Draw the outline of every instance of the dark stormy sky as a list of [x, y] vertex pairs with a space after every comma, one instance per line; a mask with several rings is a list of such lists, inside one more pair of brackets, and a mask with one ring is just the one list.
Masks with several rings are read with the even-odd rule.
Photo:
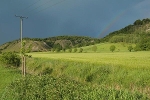
[[15, 15], [28, 17], [28, 19], [24, 19], [23, 22], [23, 37], [38, 38], [53, 37], [51, 36], [70, 35], [89, 36], [91, 37], [100, 38], [105, 36], [111, 32], [122, 28], [128, 25], [133, 23], [136, 19], [150, 18], [150, 0], [0, 0], [0, 45], [6, 42], [21, 38], [20, 37], [20, 18], [16, 17], [15, 16]]

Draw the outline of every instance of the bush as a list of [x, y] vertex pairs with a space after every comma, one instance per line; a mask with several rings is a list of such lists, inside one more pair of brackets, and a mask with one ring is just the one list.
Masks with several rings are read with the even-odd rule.
[[81, 47], [79, 50], [79, 53], [82, 53], [83, 51], [83, 49]]
[[77, 48], [74, 48], [74, 52], [77, 52]]
[[131, 52], [133, 49], [133, 47], [132, 46], [128, 46], [128, 50]]
[[6, 52], [2, 53], [2, 54], [0, 58], [0, 61], [7, 66], [19, 67], [20, 63], [21, 63], [20, 59], [21, 59], [18, 55], [13, 52]]
[[92, 48], [92, 49], [95, 53], [97, 50], [97, 46], [94, 45]]
[[114, 45], [111, 45], [110, 47], [110, 51], [114, 52], [116, 48]]
[[41, 75], [48, 75], [46, 74], [50, 75], [53, 71], [53, 69], [48, 67], [47, 67], [43, 69], [41, 73]]
[[71, 47], [69, 50], [70, 54], [72, 51]]

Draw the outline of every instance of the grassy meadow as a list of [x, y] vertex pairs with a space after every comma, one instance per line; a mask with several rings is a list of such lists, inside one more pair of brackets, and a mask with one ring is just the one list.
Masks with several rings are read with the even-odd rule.
[[[21, 78], [21, 76], [20, 71], [19, 71], [15, 69], [6, 68], [0, 65], [0, 96], [1, 97], [5, 94], [6, 91], [5, 90], [8, 85], [13, 81], [17, 79]], [[1, 99], [0, 97], [0, 99], [1, 100]]]
[[150, 70], [150, 52], [143, 51], [141, 52], [129, 52], [125, 51], [127, 52], [118, 52], [98, 53], [30, 53], [34, 59], [30, 58], [28, 63], [27, 66], [30, 71], [33, 71], [30, 73], [39, 73], [47, 67], [51, 68], [53, 70], [51, 74], [53, 76], [59, 77], [60, 76], [66, 76], [72, 79], [74, 79], [81, 82], [88, 82], [93, 84], [104, 85], [107, 87], [112, 87], [118, 89], [127, 89], [131, 91], [138, 91], [141, 93], [150, 95], [150, 74], [149, 76]]
[[[150, 74], [149, 76], [150, 70], [150, 52], [148, 51], [129, 52], [127, 48], [130, 45], [135, 45], [133, 44], [121, 44], [123, 43], [113, 44], [106, 43], [104, 44], [97, 44], [97, 51], [95, 52], [92, 51], [92, 46], [83, 47], [84, 50], [83, 53], [69, 53], [66, 51], [65, 53], [45, 52], [40, 52], [28, 53], [33, 56], [31, 58], [27, 58], [26, 65], [28, 74], [35, 75], [36, 77], [32, 78], [23, 79], [15, 83], [11, 84], [12, 91], [21, 91], [17, 93], [22, 93], [22, 91], [29, 91], [25, 94], [31, 99], [35, 98], [49, 98], [50, 100], [56, 98], [62, 100], [73, 100], [78, 98], [83, 100], [92, 99], [99, 100], [100, 98], [103, 100], [116, 100], [114, 99], [123, 100], [149, 100], [146, 96], [150, 97]], [[8, 83], [12, 83], [10, 82], [17, 78], [15, 77], [22, 76], [15, 73], [12, 79], [12, 73], [5, 73], [9, 80], [6, 85], [2, 86], [2, 92], [3, 94]], [[117, 49], [113, 52], [110, 52], [109, 47], [111, 45], [115, 45]], [[48, 77], [37, 77], [45, 74], [43, 73], [47, 73], [52, 77], [46, 78]], [[21, 94], [24, 99], [22, 100], [26, 100], [26, 96]], [[1, 81], [1, 84], [5, 84], [5, 81]], [[8, 70], [3, 68], [1, 71]], [[7, 77], [0, 76], [4, 79]], [[58, 93], [61, 95], [54, 95]], [[12, 94], [14, 95], [18, 96], [18, 94]], [[80, 97], [82, 93], [83, 98]], [[50, 95], [53, 94], [54, 98]], [[47, 88], [51, 86], [51, 89]], [[45, 94], [49, 95], [45, 97]], [[33, 92], [34, 88], [36, 90]], [[38, 97], [37, 94], [41, 96]], [[25, 86], [25, 88], [21, 88]], [[6, 97], [9, 95], [5, 95]]]
[[84, 62], [91, 63], [104, 64], [108, 65], [107, 64], [114, 66], [120, 66], [118, 65], [130, 68], [149, 68], [150, 60], [150, 52], [112, 52], [114, 53], [110, 52], [108, 53], [31, 53], [32, 57], [37, 58], [45, 58], [56, 59], [63, 60]]

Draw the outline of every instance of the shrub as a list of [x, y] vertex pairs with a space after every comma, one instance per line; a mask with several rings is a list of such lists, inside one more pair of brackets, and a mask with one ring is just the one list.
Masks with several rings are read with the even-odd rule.
[[133, 49], [133, 47], [132, 46], [128, 46], [128, 50], [131, 52]]
[[74, 48], [74, 52], [77, 52], [77, 48]]
[[48, 67], [47, 67], [43, 69], [41, 73], [41, 75], [45, 75], [49, 74], [50, 75], [53, 71], [53, 69]]
[[116, 48], [114, 45], [111, 45], [110, 47], [110, 51], [114, 52]]
[[97, 46], [94, 45], [92, 48], [92, 49], [95, 53], [97, 50]]
[[71, 47], [69, 50], [70, 54], [72, 51]]
[[79, 50], [79, 53], [82, 53], [83, 51], [83, 49], [81, 47]]
[[20, 59], [21, 59], [18, 55], [13, 52], [6, 52], [2, 53], [2, 54], [0, 58], [0, 61], [4, 64], [8, 66], [19, 67], [20, 63], [21, 63]]
[[67, 50], [64, 48], [61, 50], [64, 52]]

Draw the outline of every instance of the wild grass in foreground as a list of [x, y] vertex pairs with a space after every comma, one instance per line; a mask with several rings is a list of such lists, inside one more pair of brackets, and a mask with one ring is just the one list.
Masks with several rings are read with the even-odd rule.
[[0, 64], [0, 97], [2, 97], [5, 93], [6, 92], [5, 89], [11, 82], [15, 80], [20, 78], [21, 76], [20, 71], [19, 71], [16, 69], [2, 67]]
[[35, 57], [36, 55], [36, 58], [31, 58], [26, 62], [28, 62], [27, 67], [30, 72], [36, 74], [42, 74], [44, 70], [45, 69], [50, 68], [50, 74], [55, 77], [65, 76], [80, 82], [87, 82], [93, 85], [94, 84], [100, 85], [105, 84], [105, 86], [114, 88], [117, 90], [128, 90], [132, 92], [134, 91], [138, 91], [139, 93], [146, 94], [150, 96], [150, 74], [149, 76], [150, 70], [149, 66], [150, 64], [149, 59], [150, 57], [149, 52], [134, 52], [132, 53], [128, 52], [125, 52], [121, 53], [86, 53], [80, 54], [76, 53], [72, 54], [67, 53], [65, 54], [36, 54], [32, 56]]
[[148, 100], [148, 98], [144, 95], [141, 94], [137, 92], [130, 92], [126, 90], [117, 90], [112, 88], [108, 88], [101, 86], [92, 86], [88, 84], [80, 83], [65, 77], [53, 78], [55, 77], [49, 76], [44, 76], [40, 77], [36, 76], [35, 77], [31, 76], [33, 77], [27, 77], [20, 80], [17, 80], [10, 85], [7, 89], [8, 90], [4, 97], [1, 99], [6, 100]]

